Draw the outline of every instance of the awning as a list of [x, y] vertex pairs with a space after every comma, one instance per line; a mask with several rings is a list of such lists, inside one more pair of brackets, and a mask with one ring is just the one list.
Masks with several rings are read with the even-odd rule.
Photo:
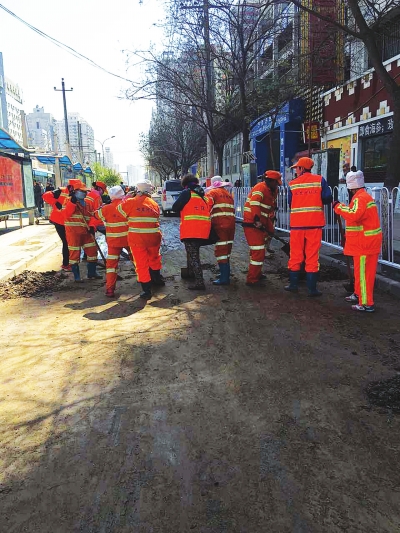
[[73, 170], [76, 171], [82, 171], [83, 169], [82, 165], [79, 162], [73, 165]]
[[40, 170], [36, 169], [33, 169], [33, 174], [34, 176], [45, 177], [51, 177], [55, 174], [49, 171]]
[[[38, 160], [39, 161], [44, 164], [49, 164], [54, 165], [55, 163], [56, 158], [55, 156], [51, 156], [43, 155], [45, 156], [34, 155]], [[57, 159], [59, 159], [59, 164], [62, 166], [67, 166], [72, 164], [68, 156], [62, 156], [62, 157]]]
[[90, 174], [94, 174], [93, 173], [90, 167], [87, 167], [84, 171], [84, 173], [92, 175]]
[[27, 150], [20, 145], [11, 137], [9, 133], [4, 130], [0, 128], [0, 149], [9, 150], [15, 152], [22, 152], [27, 153]]

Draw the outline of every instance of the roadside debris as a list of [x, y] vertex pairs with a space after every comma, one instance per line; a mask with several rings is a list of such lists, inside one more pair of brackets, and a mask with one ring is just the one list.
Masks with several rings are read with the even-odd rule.
[[45, 293], [50, 293], [64, 289], [63, 281], [69, 277], [62, 272], [51, 271], [43, 272], [35, 272], [27, 270], [7, 281], [0, 283], [0, 298], [4, 300], [22, 298], [29, 298], [44, 294]]

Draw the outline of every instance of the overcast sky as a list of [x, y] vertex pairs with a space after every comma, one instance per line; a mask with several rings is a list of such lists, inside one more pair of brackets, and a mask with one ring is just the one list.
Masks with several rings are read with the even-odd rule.
[[[3, 54], [5, 76], [19, 84], [23, 92], [25, 113], [31, 112], [36, 105], [42, 106], [57, 119], [63, 119], [62, 93], [54, 91], [53, 87], [61, 88], [61, 77], [65, 78], [66, 88], [73, 87], [73, 92], [67, 93], [67, 104], [68, 112], [78, 111], [93, 127], [96, 139], [103, 141], [114, 134], [116, 138], [106, 143], [114, 153], [114, 162], [120, 165], [120, 170], [125, 171], [128, 164], [141, 165], [143, 161], [138, 149], [139, 134], [148, 130], [151, 113], [151, 102], [132, 103], [118, 97], [130, 84], [92, 67], [89, 63], [76, 58], [39, 35], [0, 8], [1, 43], [0, 50]], [[1, 4], [32, 25], [76, 50], [110, 71], [129, 79], [140, 75], [139, 67], [127, 70], [126, 56], [121, 50], [134, 49], [146, 49], [150, 44], [160, 42], [162, 31], [153, 25], [163, 19], [161, 3], [154, 0], [143, 0], [143, 5], [137, 0], [27, 0], [3, 0]], [[96, 149], [101, 151], [101, 146], [95, 142]]]

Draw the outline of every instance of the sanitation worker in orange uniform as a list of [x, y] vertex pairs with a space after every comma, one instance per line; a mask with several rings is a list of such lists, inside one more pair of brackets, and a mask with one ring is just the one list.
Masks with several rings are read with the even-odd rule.
[[296, 169], [296, 177], [289, 183], [288, 200], [290, 211], [290, 256], [288, 264], [290, 284], [284, 289], [293, 292], [298, 292], [298, 281], [301, 265], [305, 260], [305, 265], [308, 293], [309, 297], [321, 296], [321, 292], [317, 290], [317, 284], [319, 268], [319, 254], [322, 238], [322, 229], [325, 225], [324, 205], [332, 203], [332, 193], [326, 181], [322, 176], [310, 173], [315, 163], [312, 159], [307, 157], [301, 157], [296, 164], [291, 167]]
[[114, 186], [109, 189], [109, 194], [111, 203], [100, 208], [95, 214], [96, 218], [100, 219], [104, 223], [106, 230], [106, 238], [108, 249], [106, 264], [106, 296], [111, 297], [115, 297], [115, 290], [117, 279], [117, 272], [120, 255], [124, 247], [129, 250], [128, 239], [128, 223], [126, 219], [117, 209], [123, 200], [125, 193], [121, 186]]
[[157, 204], [151, 197], [152, 186], [150, 181], [145, 180], [137, 184], [137, 195], [133, 198], [129, 198], [122, 202], [118, 207], [118, 211], [128, 222], [128, 243], [133, 257], [138, 280], [141, 284], [142, 288], [141, 298], [146, 300], [152, 298], [151, 287], [152, 283], [156, 285], [164, 285], [165, 283], [161, 275], [161, 257], [160, 253], [161, 237], [161, 233], [159, 225], [160, 210]]
[[355, 291], [351, 296], [346, 297], [346, 301], [353, 303], [352, 310], [363, 312], [375, 312], [373, 294], [377, 265], [382, 243], [382, 233], [377, 206], [372, 196], [367, 193], [364, 187], [364, 176], [362, 171], [347, 173], [346, 182], [351, 200], [350, 205], [346, 206], [338, 201], [334, 202], [334, 211], [346, 220], [346, 240], [344, 248], [344, 255], [353, 255], [354, 265]]
[[184, 189], [173, 205], [172, 210], [179, 213], [181, 218], [180, 229], [180, 239], [184, 244], [186, 249], [188, 269], [195, 279], [194, 285], [187, 286], [189, 290], [205, 290], [205, 286], [200, 258], [200, 247], [207, 244], [210, 236], [211, 222], [209, 204], [202, 187], [200, 187], [198, 178], [192, 174], [189, 173], [182, 177], [181, 184]]
[[274, 229], [274, 221], [276, 210], [277, 187], [282, 184], [280, 172], [272, 170], [267, 170], [264, 175], [263, 181], [253, 187], [246, 201], [244, 208], [244, 217], [243, 226], [246, 239], [250, 249], [250, 262], [247, 276], [246, 285], [251, 286], [258, 286], [265, 277], [262, 273], [262, 267], [264, 262], [269, 234], [273, 233]]
[[68, 187], [56, 188], [58, 189], [46, 191], [43, 195], [43, 201], [52, 206], [52, 210], [49, 219], [54, 226], [62, 242], [62, 252], [63, 260], [61, 268], [66, 271], [71, 271], [71, 267], [69, 263], [69, 255], [68, 244], [66, 236], [65, 224], [63, 207], [68, 200], [70, 191]]
[[221, 176], [214, 176], [211, 180], [211, 186], [206, 191], [206, 196], [210, 209], [211, 223], [219, 238], [218, 242], [215, 245], [215, 256], [217, 260], [220, 271], [220, 277], [212, 283], [215, 285], [230, 285], [230, 258], [235, 232], [235, 216], [234, 201], [232, 196], [226, 188], [233, 187], [230, 182], [223, 182]]
[[86, 186], [78, 179], [72, 179], [68, 181], [72, 188], [69, 198], [66, 203], [65, 208], [65, 226], [69, 252], [69, 258], [75, 281], [80, 282], [81, 280], [79, 266], [81, 247], [87, 255], [87, 275], [88, 279], [101, 279], [101, 276], [96, 272], [97, 256], [97, 249], [93, 230], [93, 234], [86, 228], [94, 214], [92, 205], [92, 201], [86, 198], [88, 190]]

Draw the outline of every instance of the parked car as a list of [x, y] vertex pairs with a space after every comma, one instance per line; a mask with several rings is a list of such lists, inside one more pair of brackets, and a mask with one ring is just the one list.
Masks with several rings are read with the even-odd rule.
[[162, 213], [165, 216], [170, 213], [172, 213], [172, 206], [173, 204], [179, 196], [183, 189], [180, 180], [168, 180], [164, 182], [163, 187], [161, 199], [161, 203]]

